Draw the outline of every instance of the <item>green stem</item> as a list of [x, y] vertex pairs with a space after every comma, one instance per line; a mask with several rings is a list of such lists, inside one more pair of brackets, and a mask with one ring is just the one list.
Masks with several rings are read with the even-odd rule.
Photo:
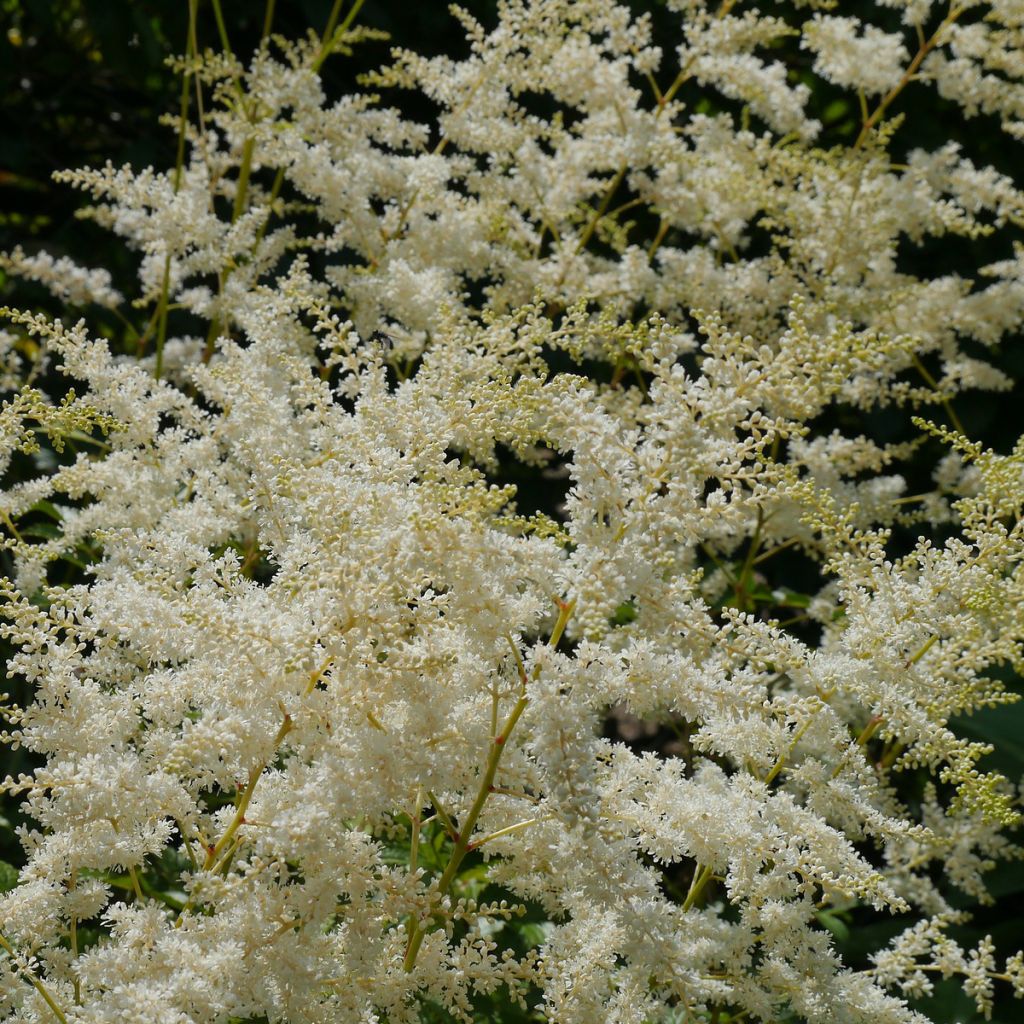
[[683, 912], [688, 911], [694, 904], [699, 897], [701, 893], [713, 876], [713, 868], [710, 866], [698, 866], [695, 871], [689, 890], [682, 906]]
[[275, 0], [267, 0], [265, 10], [265, 14], [261, 37], [261, 43], [265, 42], [271, 33], [275, 10]]
[[[446, 895], [470, 846], [470, 837], [489, 795], [504, 749], [505, 742], [528, 705], [528, 697], [521, 696], [506, 720], [500, 733], [494, 737], [476, 797], [464, 821], [462, 831], [456, 833], [456, 841], [448, 863], [438, 883], [437, 890], [440, 896]], [[417, 919], [412, 923], [403, 967], [407, 973], [412, 970], [427, 931]]]
[[[678, 73], [676, 77], [664, 94], [657, 98], [657, 105], [656, 118], [671, 101], [679, 90], [691, 77], [691, 70], [696, 58], [692, 56]], [[715, 15], [716, 20], [721, 20], [730, 13], [737, 0], [722, 0], [718, 10]]]
[[884, 750], [882, 755], [877, 765], [880, 770], [887, 771], [893, 764], [905, 748], [904, 744], [893, 739]]
[[647, 251], [647, 260], [650, 263], [663, 242], [671, 226], [667, 218], [663, 215], [660, 221], [658, 230], [652, 242]]
[[261, 224], [256, 235], [255, 250], [263, 239], [267, 230], [272, 213], [274, 204], [277, 199], [283, 185], [285, 176], [285, 168], [282, 167], [277, 170], [267, 202], [268, 211], [266, 217]]
[[457, 839], [458, 835], [458, 830], [453, 820], [444, 807], [440, 800], [432, 791], [428, 791], [427, 796], [435, 810], [436, 815], [441, 822], [445, 829], [453, 840]]
[[[72, 959], [76, 962], [79, 954], [77, 930], [78, 920], [77, 915], [71, 914], [69, 924], [69, 942]], [[80, 982], [76, 974], [73, 981], [74, 999], [77, 1006], [81, 1004]], [[71, 871], [67, 888], [70, 894], [75, 890], [77, 883], [77, 868]]]
[[132, 888], [137, 901], [142, 904], [144, 897], [137, 873], [133, 865], [128, 865], [128, 873], [132, 884]]
[[212, 0], [212, 4], [222, 47], [229, 56], [233, 56], [233, 52], [229, 40], [221, 6], [220, 0]]
[[858, 736], [855, 742], [857, 746], [864, 746], [875, 734], [884, 722], [883, 716], [873, 715]]
[[251, 135], [243, 145], [242, 157], [233, 205], [232, 216], [232, 223], [236, 222], [244, 210], [246, 201], [251, 172], [255, 140]]
[[[217, 843], [209, 849], [203, 867], [204, 872], [211, 869], [244, 822], [245, 815], [258, 782], [269, 763], [269, 759], [251, 768], [246, 787], [240, 796], [234, 817]], [[293, 727], [290, 716], [286, 715], [273, 740], [272, 749], [275, 754], [281, 742]]]
[[7, 511], [0, 508], [0, 519], [10, 532], [17, 542], [24, 544], [24, 540]]
[[862, 128], [854, 144], [854, 149], [860, 148], [866, 140], [874, 127], [881, 119], [889, 107], [913, 79], [927, 55], [937, 46], [944, 31], [956, 21], [967, 7], [953, 7], [930, 38], [921, 43], [919, 49], [899, 81], [882, 99], [873, 114], [864, 121]]
[[811, 724], [813, 719], [813, 713], [794, 734], [787, 750], [779, 755], [775, 764], [762, 781], [766, 786], [770, 785], [784, 768], [789, 756], [793, 753], [797, 745]]
[[7, 952], [19, 973], [33, 986], [46, 1003], [61, 1024], [68, 1024], [66, 1016], [47, 989], [43, 982], [18, 963], [17, 954], [4, 936], [0, 933], [0, 947]]
[[409, 867], [410, 873], [415, 874], [418, 866], [418, 855], [422, 822], [421, 818], [422, 788], [417, 788], [415, 799], [415, 811], [410, 816], [411, 829]]
[[938, 634], [932, 634], [906, 662], [908, 667], [917, 663], [931, 648], [939, 639]]
[[577, 243], [576, 252], [581, 252], [589, 242], [600, 221], [604, 218], [613, 197], [624, 178], [627, 170], [627, 165], [625, 161], [620, 165], [618, 170], [611, 180], [599, 205]]
[[[329, 53], [335, 33], [344, 33], [351, 25], [365, 0], [356, 0], [341, 26], [335, 29], [341, 6], [341, 0], [335, 0], [323, 37], [320, 51], [312, 66], [313, 72], [318, 72]], [[244, 213], [248, 192], [256, 139], [249, 137], [244, 144], [232, 212], [232, 224]], [[279, 194], [285, 180], [285, 168], [279, 168], [275, 175], [268, 202], [270, 210], [257, 232], [254, 250], [264, 238], [269, 222], [273, 205]], [[209, 326], [201, 362], [208, 363], [213, 355], [216, 341], [222, 326], [220, 319], [216, 317]], [[214, 8], [222, 44], [228, 55], [232, 53], [228, 39], [219, 0], [214, 0]], [[274, 0], [268, 0], [264, 23], [264, 40], [269, 33], [274, 11]], [[221, 295], [233, 268], [228, 267], [219, 277], [217, 294]], [[241, 98], [245, 97], [240, 83], [236, 83]]]
[[927, 385], [939, 394], [941, 403], [955, 430], [962, 435], [966, 436], [966, 432], [953, 407], [949, 398], [942, 394], [935, 378], [916, 354], [911, 354], [912, 362]]
[[749, 586], [748, 578], [751, 574], [755, 559], [760, 547], [762, 530], [765, 522], [763, 506], [759, 505], [757, 511], [757, 516], [755, 530], [745, 559], [739, 573], [736, 589], [736, 596], [740, 603], [740, 609], [744, 611], [752, 610], [748, 592]]
[[365, 0], [356, 0], [340, 27], [334, 29], [340, 12], [341, 0], [335, 0], [329, 19], [322, 38], [322, 43], [320, 51], [312, 66], [313, 72], [318, 72], [326, 59], [330, 54], [334, 40], [337, 36], [341, 36], [350, 28]]
[[[144, 896], [150, 897], [163, 903], [171, 909], [179, 912], [185, 907], [185, 903], [165, 893], [161, 892], [146, 881], [144, 877], [139, 880], [141, 890]], [[135, 885], [131, 879], [120, 876], [108, 876], [104, 878], [105, 884], [126, 892], [136, 892]], [[74, 934], [77, 935], [77, 924]], [[76, 1002], [80, 1001], [76, 994]]]
[[[471, 839], [475, 826], [492, 791], [497, 770], [508, 739], [529, 703], [524, 677], [520, 675], [522, 686], [519, 698], [506, 719], [499, 733], [493, 737], [487, 760], [476, 797], [462, 824], [461, 830], [455, 833], [456, 840], [448, 863], [437, 885], [437, 891], [440, 896], [446, 895], [451, 886], [466, 855], [473, 846]], [[406, 972], [412, 972], [427, 929], [417, 918], [411, 924], [403, 967]], [[574, 610], [575, 601], [564, 602], [558, 601], [559, 614], [548, 642], [550, 648], [556, 647]], [[532, 676], [536, 680], [539, 670], [539, 665]], [[521, 665], [521, 657], [516, 660]]]
[[548, 814], [528, 819], [495, 831], [469, 843], [468, 848], [471, 851], [477, 849], [491, 840], [515, 833], [524, 829], [534, 824], [550, 820], [555, 816]]
[[342, 0], [334, 0], [328, 19], [321, 37], [322, 45], [328, 45], [333, 36], [342, 5]]
[[[573, 600], [568, 602], [558, 602], [559, 614], [549, 639], [548, 646], [554, 649], [558, 645], [575, 607], [576, 601]], [[535, 679], [539, 673], [539, 669], [535, 669], [534, 675]]]
[[[165, 257], [162, 281], [157, 312], [157, 331], [155, 357], [154, 376], [157, 380], [161, 379], [163, 368], [163, 353], [167, 335], [171, 257], [169, 251]], [[179, 117], [176, 160], [173, 182], [173, 190], [175, 194], [179, 193], [182, 178], [186, 144], [186, 130], [189, 106], [189, 71], [187, 66], [183, 73], [179, 105]], [[186, 45], [186, 60], [196, 57], [194, 45], [198, 0], [189, 0], [189, 30]]]
[[753, 559], [750, 563], [751, 566], [756, 566], [773, 557], [777, 554], [801, 542], [802, 538], [794, 537], [777, 545], [769, 550], [764, 552]]

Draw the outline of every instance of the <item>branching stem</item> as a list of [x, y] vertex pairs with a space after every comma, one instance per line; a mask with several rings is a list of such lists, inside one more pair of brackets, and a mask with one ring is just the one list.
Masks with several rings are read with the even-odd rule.
[[[436, 886], [439, 897], [447, 894], [467, 853], [474, 845], [472, 837], [475, 826], [493, 789], [494, 780], [508, 739], [529, 703], [524, 674], [520, 676], [523, 684], [519, 697], [497, 734], [492, 737], [490, 748], [476, 796], [457, 833], [457, 837], [447, 865]], [[426, 932], [426, 926], [414, 917], [409, 927], [409, 936], [403, 965], [406, 972], [412, 972]], [[557, 646], [575, 607], [575, 601], [558, 601], [559, 613], [547, 645], [552, 648]], [[539, 673], [539, 665], [532, 676], [535, 680]], [[521, 666], [521, 655], [516, 664]]]

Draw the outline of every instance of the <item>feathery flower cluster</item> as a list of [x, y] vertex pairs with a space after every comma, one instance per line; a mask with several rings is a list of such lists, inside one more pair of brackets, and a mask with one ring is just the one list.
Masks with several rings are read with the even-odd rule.
[[[1024, 222], [1024, 192], [950, 143], [894, 159], [901, 91], [929, 86], [970, 115], [994, 114], [1013, 138], [1024, 121], [1024, 21], [1017, 1], [878, 0], [872, 24], [815, 7], [668, 0], [679, 37], [655, 40], [650, 22], [607, 0], [504, 0], [492, 28], [459, 11], [470, 49], [462, 60], [400, 51], [354, 95], [328, 98], [318, 73], [326, 58], [372, 36], [348, 19], [300, 42], [268, 38], [251, 60], [189, 48], [177, 65], [197, 117], [178, 122], [183, 158], [169, 171], [107, 167], [59, 174], [94, 200], [85, 213], [140, 253], [136, 306], [150, 321], [110, 343], [81, 320], [10, 311], [0, 339], [0, 467], [36, 462], [0, 490], [8, 673], [29, 695], [6, 709], [8, 742], [37, 756], [39, 768], [5, 783], [29, 817], [18, 884], [0, 897], [0, 1018], [21, 1024], [218, 1024], [243, 1020], [353, 1024], [499, 1019], [500, 1006], [558, 1024], [791, 1020], [822, 1024], [926, 1024], [906, 1000], [955, 975], [987, 1015], [1000, 986], [1024, 994], [1020, 955], [1000, 964], [991, 941], [966, 950], [946, 934], [962, 912], [951, 890], [984, 902], [986, 871], [1021, 852], [1006, 834], [1019, 820], [1014, 784], [978, 765], [988, 748], [957, 733], [954, 717], [1009, 701], [997, 668], [1020, 665], [1024, 635], [1024, 446], [1000, 456], [962, 436], [951, 402], [963, 390], [1008, 388], [994, 347], [1024, 323], [1024, 248], [976, 268], [976, 279], [908, 269], [907, 247], [947, 235], [964, 247]], [[15, 250], [2, 263], [94, 318], [124, 302], [107, 274]], [[863, 970], [845, 963], [828, 922], [858, 906], [901, 917], [906, 929]], [[814, 89], [859, 91], [863, 124], [848, 146], [822, 149]], [[921, 411], [916, 440], [886, 445], [833, 423], [835, 409]], [[931, 434], [947, 446], [928, 495], [909, 495], [901, 467]], [[675, 730], [676, 745], [645, 754], [606, 727], [613, 714]], [[387, 101], [390, 89], [415, 89], [437, 105], [437, 124], [416, 123]], [[531, 511], [523, 480], [567, 487], [562, 504]]]

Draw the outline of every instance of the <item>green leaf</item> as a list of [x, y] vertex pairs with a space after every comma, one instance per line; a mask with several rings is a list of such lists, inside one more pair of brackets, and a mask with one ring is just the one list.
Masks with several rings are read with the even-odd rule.
[[951, 722], [955, 730], [963, 736], [993, 744], [996, 750], [984, 760], [986, 769], [1000, 771], [1013, 778], [1024, 774], [1024, 702], [982, 710], [971, 716], [955, 718]]
[[844, 942], [850, 938], [850, 930], [847, 924], [832, 912], [825, 910], [817, 913], [815, 916], [818, 922], [835, 936], [840, 942]]
[[613, 617], [613, 623], [617, 626], [623, 626], [635, 620], [637, 615], [636, 608], [632, 601], [626, 601], [617, 607]]
[[19, 880], [19, 872], [17, 868], [5, 861], [0, 860], [0, 892], [6, 892], [16, 887]]
[[34, 504], [29, 511], [42, 513], [57, 522], [63, 521], [63, 514], [52, 502], [42, 499]]

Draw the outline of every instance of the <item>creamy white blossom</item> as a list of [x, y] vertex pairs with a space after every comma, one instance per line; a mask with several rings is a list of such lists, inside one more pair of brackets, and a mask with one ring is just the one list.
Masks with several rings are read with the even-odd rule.
[[[265, 41], [252, 60], [189, 50], [178, 69], [205, 98], [203, 124], [181, 125], [185, 159], [172, 170], [99, 167], [59, 175], [93, 199], [86, 213], [139, 253], [138, 300], [150, 322], [119, 345], [83, 321], [10, 310], [0, 338], [0, 469], [37, 459], [0, 493], [8, 670], [32, 695], [6, 711], [5, 741], [33, 752], [41, 767], [4, 783], [28, 815], [19, 885], [0, 896], [0, 1017], [17, 1023], [415, 1022], [427, 1002], [469, 1022], [487, 997], [511, 1001], [553, 1024], [797, 1019], [815, 1024], [926, 1024], [907, 1002], [954, 975], [985, 1014], [1003, 987], [1024, 992], [1022, 960], [954, 943], [952, 890], [985, 903], [987, 872], [1021, 852], [1009, 838], [1021, 800], [1012, 782], [978, 764], [989, 748], [958, 733], [957, 716], [1012, 701], [998, 673], [1021, 662], [1024, 625], [1024, 443], [1001, 455], [963, 436], [951, 401], [964, 390], [1007, 388], [997, 344], [1024, 323], [1024, 251], [1007, 240], [1024, 215], [1020, 183], [949, 144], [893, 158], [894, 106], [910, 81], [1018, 131], [1023, 70], [1017, 5], [993, 2], [964, 24], [924, 0], [879, 2], [878, 25], [804, 2], [766, 10], [672, 0], [675, 40], [606, 0], [506, 0], [490, 28], [461, 13], [468, 55], [425, 57], [401, 48], [352, 95], [329, 98], [318, 74], [324, 58], [360, 40], [350, 25], [333, 40]], [[16, 250], [3, 266], [52, 288], [66, 306], [121, 304], [109, 276]], [[862, 92], [862, 120], [847, 145], [821, 148], [811, 89], [788, 72], [801, 50], [829, 87]], [[859, 906], [900, 918], [900, 935], [854, 971], [824, 922]], [[975, 275], [913, 267], [907, 249], [948, 236]], [[944, 445], [927, 494], [908, 494], [908, 464], [928, 436]], [[860, 414], [882, 406], [905, 418], [908, 439], [886, 445], [869, 437]], [[390, 89], [415, 89], [438, 108], [432, 124], [406, 118]], [[631, 715], [640, 733], [674, 732], [655, 754], [606, 726]], [[531, 479], [558, 493], [540, 510]], [[787, 554], [811, 583], [786, 578]], [[999, 259], [977, 241], [1007, 242]]]
[[816, 14], [803, 28], [802, 46], [815, 53], [814, 69], [824, 77], [840, 86], [861, 90], [868, 95], [880, 95], [897, 86], [910, 58], [901, 35], [889, 33], [873, 25], [862, 25], [857, 18], [831, 15]]

